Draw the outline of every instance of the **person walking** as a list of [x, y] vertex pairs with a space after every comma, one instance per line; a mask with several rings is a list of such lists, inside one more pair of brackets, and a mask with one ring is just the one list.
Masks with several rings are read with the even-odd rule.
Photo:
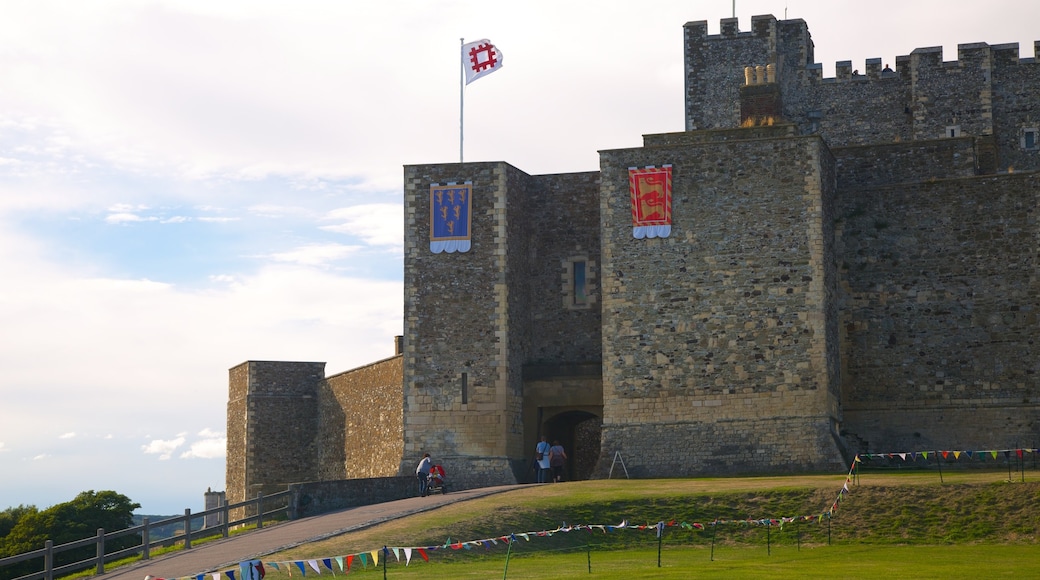
[[550, 470], [550, 445], [547, 441], [546, 436], [542, 435], [536, 447], [536, 462], [537, 464], [536, 483], [546, 483], [548, 479], [548, 475]]
[[427, 495], [429, 486], [429, 476], [432, 466], [432, 461], [429, 453], [425, 453], [416, 468], [416, 475], [418, 482], [420, 497], [424, 497]]
[[567, 456], [563, 447], [558, 440], [554, 440], [549, 452], [550, 464], [553, 477], [553, 482], [563, 482], [564, 469]]

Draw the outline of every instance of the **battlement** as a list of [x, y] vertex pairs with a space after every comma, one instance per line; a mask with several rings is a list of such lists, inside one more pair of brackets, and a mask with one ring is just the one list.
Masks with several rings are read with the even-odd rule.
[[[738, 18], [725, 18], [720, 20], [720, 33], [715, 35], [708, 35], [708, 22], [705, 20], [688, 22], [684, 26], [688, 39], [705, 40], [731, 39], [741, 37], [747, 38], [754, 37], [768, 38], [773, 32], [777, 19], [771, 15], [756, 15], [751, 18], [751, 30], [744, 32], [740, 32]], [[801, 22], [804, 26], [804, 22], [800, 19], [795, 19], [784, 22]]]
[[942, 46], [922, 47], [888, 61], [876, 57], [866, 58], [861, 67], [852, 60], [837, 60], [833, 77], [824, 78], [823, 66], [814, 59], [814, 43], [804, 20], [778, 20], [771, 15], [752, 17], [750, 30], [742, 31], [736, 18], [721, 19], [719, 34], [709, 34], [706, 20], [684, 24], [686, 84], [686, 131], [741, 127], [750, 117], [766, 117], [795, 124], [801, 133], [820, 133], [831, 146], [897, 142], [967, 136], [997, 136], [997, 167], [1033, 168], [1040, 166], [1035, 147], [1038, 120], [1032, 112], [1040, 109], [1040, 100], [1036, 88], [1040, 80], [1040, 41], [1033, 42], [1033, 57], [1021, 58], [1018, 44], [967, 43], [958, 45], [956, 61], [944, 61]]

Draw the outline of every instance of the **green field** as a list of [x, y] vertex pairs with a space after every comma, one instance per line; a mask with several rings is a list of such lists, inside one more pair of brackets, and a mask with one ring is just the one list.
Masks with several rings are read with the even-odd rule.
[[[406, 566], [403, 549], [390, 555], [385, 571], [387, 577], [499, 578], [567, 578], [610, 577], [645, 578], [762, 578], [785, 574], [800, 578], [897, 578], [1040, 577], [1040, 473], [1026, 471], [1024, 483], [1001, 472], [970, 472], [945, 473], [941, 484], [936, 472], [865, 473], [851, 483], [832, 516], [804, 521], [799, 516], [816, 516], [830, 511], [845, 482], [844, 476], [809, 476], [657, 480], [606, 480], [535, 486], [449, 506], [262, 558], [264, 562], [282, 562], [277, 571], [268, 566], [269, 580], [301, 575], [289, 562], [331, 558], [337, 574], [336, 558], [379, 550], [384, 546], [412, 549], [411, 563]], [[523, 537], [520, 533], [556, 530], [565, 524], [617, 524], [624, 520], [648, 529], [581, 530]], [[370, 577], [384, 573], [383, 563], [362, 565], [356, 555], [350, 573]], [[444, 545], [493, 538], [497, 540], [454, 550]], [[436, 546], [426, 563], [415, 548]], [[673, 524], [665, 527], [659, 544], [654, 524], [663, 521]], [[781, 526], [753, 522], [795, 517]], [[513, 544], [500, 539], [512, 533], [519, 539]]]

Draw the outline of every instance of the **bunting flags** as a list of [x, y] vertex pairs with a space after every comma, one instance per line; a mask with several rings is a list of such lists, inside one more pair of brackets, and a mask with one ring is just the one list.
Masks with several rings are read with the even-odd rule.
[[1040, 449], [1034, 448], [1009, 448], [996, 450], [951, 450], [929, 451], [874, 453], [862, 453], [857, 456], [857, 461], [875, 459], [893, 459], [898, 458], [904, 461], [910, 460], [915, 462], [919, 458], [928, 460], [930, 455], [940, 457], [946, 461], [955, 461], [960, 460], [962, 456], [968, 460], [976, 459], [983, 460], [988, 456], [992, 459], [997, 459], [1001, 454], [1008, 460], [1012, 454], [1019, 459], [1023, 459], [1026, 453], [1040, 453]]

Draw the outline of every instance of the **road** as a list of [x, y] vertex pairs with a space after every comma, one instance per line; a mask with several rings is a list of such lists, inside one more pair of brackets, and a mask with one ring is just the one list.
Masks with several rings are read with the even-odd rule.
[[390, 520], [435, 509], [450, 504], [522, 488], [522, 484], [450, 492], [451, 494], [412, 498], [358, 507], [282, 523], [231, 537], [194, 546], [188, 550], [181, 550], [162, 555], [149, 560], [113, 569], [100, 576], [94, 576], [99, 580], [144, 580], [146, 576], [169, 579], [190, 577], [233, 569], [237, 570], [240, 562], [253, 559], [262, 559], [268, 555], [287, 550], [300, 545], [372, 526]]

